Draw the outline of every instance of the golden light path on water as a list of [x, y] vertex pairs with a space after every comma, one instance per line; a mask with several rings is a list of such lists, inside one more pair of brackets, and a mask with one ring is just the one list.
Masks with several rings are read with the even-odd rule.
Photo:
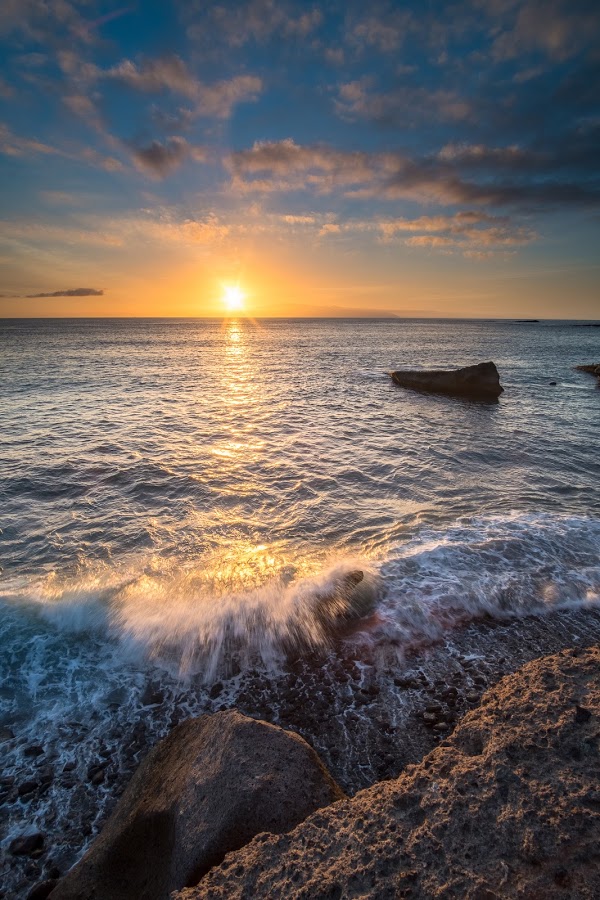
[[[219, 418], [208, 460], [203, 447], [202, 482], [218, 489], [221, 503], [210, 513], [210, 534], [202, 552], [194, 557], [136, 554], [121, 559], [118, 572], [109, 564], [99, 563], [81, 570], [77, 579], [50, 574], [39, 583], [38, 596], [49, 618], [71, 619], [72, 631], [94, 625], [113, 634], [122, 644], [183, 674], [201, 670], [208, 680], [237, 652], [247, 666], [255, 662], [272, 665], [281, 660], [282, 650], [300, 641], [305, 646], [319, 646], [327, 641], [317, 609], [321, 597], [335, 594], [349, 568], [361, 566], [370, 580], [375, 574], [366, 561], [340, 555], [339, 549], [318, 541], [309, 548], [291, 540], [286, 521], [280, 522], [275, 535], [265, 524], [272, 520], [277, 499], [259, 486], [258, 472], [273, 470], [271, 482], [275, 487], [281, 477], [276, 446], [267, 438], [271, 422], [273, 386], [268, 372], [256, 365], [245, 323], [233, 318], [222, 323], [223, 363], [211, 385], [213, 407], [219, 408]], [[199, 509], [188, 517], [188, 527], [196, 523], [199, 534], [206, 530], [206, 510]], [[240, 521], [240, 500], [251, 500], [244, 521]]]

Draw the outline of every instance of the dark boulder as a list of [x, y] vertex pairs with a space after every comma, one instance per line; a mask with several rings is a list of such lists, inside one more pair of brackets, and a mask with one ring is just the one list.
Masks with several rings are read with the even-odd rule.
[[330, 589], [316, 597], [316, 615], [326, 635], [330, 638], [342, 637], [356, 625], [360, 619], [364, 619], [372, 615], [375, 609], [377, 597], [377, 586], [371, 577], [365, 577], [365, 573], [360, 570], [353, 570], [342, 575]]
[[256, 835], [263, 832], [281, 834], [291, 829], [316, 810], [344, 797], [310, 745], [297, 735], [261, 721], [250, 719], [234, 710], [184, 721], [151, 751], [134, 776], [106, 826], [82, 860], [62, 880], [51, 894], [52, 900], [166, 900], [172, 891], [196, 883], [210, 868], [220, 863], [226, 854], [247, 844]]
[[577, 371], [579, 371], [594, 375], [600, 378], [600, 364], [592, 364], [588, 365], [580, 365], [575, 367]]
[[496, 399], [503, 391], [499, 379], [497, 368], [493, 362], [487, 362], [454, 370], [403, 370], [391, 372], [391, 377], [396, 384], [406, 388], [427, 392], [450, 394], [482, 399]]

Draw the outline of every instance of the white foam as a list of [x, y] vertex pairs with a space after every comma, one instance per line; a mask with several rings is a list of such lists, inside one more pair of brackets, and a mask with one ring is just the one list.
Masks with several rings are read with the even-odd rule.
[[386, 592], [380, 608], [381, 627], [388, 637], [392, 636], [404, 647], [437, 641], [454, 628], [485, 615], [499, 619], [543, 613], [555, 609], [594, 604], [600, 600], [600, 522], [580, 517], [514, 514], [505, 516], [478, 517], [462, 520], [443, 530], [425, 528], [407, 542], [393, 548], [379, 570]]
[[298, 653], [330, 644], [331, 636], [319, 613], [324, 597], [336, 597], [346, 574], [358, 568], [366, 574], [360, 589], [380, 596], [377, 619], [368, 621], [363, 632], [354, 633], [352, 640], [377, 642], [379, 636], [393, 639], [401, 649], [432, 643], [465, 622], [487, 615], [500, 619], [574, 606], [597, 603], [600, 598], [600, 522], [586, 518], [515, 514], [460, 520], [447, 529], [424, 528], [408, 540], [391, 548], [380, 563], [359, 558], [340, 558], [318, 569], [318, 563], [277, 558], [266, 547], [251, 548], [224, 558], [203, 559], [195, 566], [180, 567], [177, 560], [132, 559], [117, 568], [105, 565], [64, 580], [53, 574], [40, 581], [13, 586], [10, 603], [33, 609], [60, 634], [84, 635], [108, 642], [129, 662], [148, 661], [181, 676], [201, 672], [208, 681], [227, 668], [234, 656], [240, 666], [278, 667], [289, 650]]

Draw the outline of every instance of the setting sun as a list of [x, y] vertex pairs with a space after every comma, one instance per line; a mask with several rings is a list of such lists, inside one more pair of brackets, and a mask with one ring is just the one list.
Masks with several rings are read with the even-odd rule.
[[242, 310], [244, 306], [245, 295], [241, 288], [237, 285], [228, 285], [223, 289], [222, 301], [228, 312], [238, 312]]

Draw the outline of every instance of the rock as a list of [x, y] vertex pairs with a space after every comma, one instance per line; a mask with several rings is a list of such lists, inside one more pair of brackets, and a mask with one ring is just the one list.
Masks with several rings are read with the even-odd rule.
[[18, 796], [22, 797], [26, 796], [34, 792], [38, 786], [38, 781], [28, 780], [21, 783], [18, 788]]
[[212, 867], [220, 863], [226, 853], [244, 845], [257, 834], [267, 832], [279, 834], [290, 830], [314, 811], [344, 797], [312, 748], [302, 738], [275, 726], [246, 717], [234, 710], [184, 721], [151, 751], [135, 774], [108, 823], [82, 860], [66, 875], [52, 893], [52, 900], [72, 900], [92, 897], [96, 900], [166, 900], [172, 891], [197, 882]]
[[359, 620], [370, 616], [374, 611], [376, 603], [376, 589], [372, 579], [366, 578], [362, 570], [354, 570], [339, 577], [336, 584], [325, 593], [317, 596], [315, 602], [315, 614], [327, 636], [331, 638], [341, 637], [348, 632], [353, 630]]
[[23, 752], [25, 757], [36, 757], [43, 754], [44, 750], [43, 746], [39, 745], [30, 745], [25, 748]]
[[590, 374], [600, 377], [600, 364], [591, 364], [589, 365], [580, 365], [575, 367], [576, 370]]
[[482, 399], [497, 399], [503, 391], [500, 384], [498, 370], [493, 362], [487, 362], [450, 371], [444, 370], [417, 370], [395, 371], [391, 373], [392, 380], [400, 386], [420, 391], [459, 395]]
[[57, 885], [58, 882], [54, 879], [48, 879], [35, 885], [27, 896], [27, 900], [46, 900], [52, 891]]
[[[456, 729], [417, 765], [407, 767], [397, 779], [376, 784], [350, 799], [315, 813], [286, 836], [261, 836], [228, 857], [196, 886], [176, 893], [173, 900], [251, 900], [317, 898], [462, 898], [476, 900], [568, 897], [587, 900], [600, 897], [600, 812], [598, 796], [600, 689], [600, 648], [565, 652], [530, 663], [486, 692], [484, 705], [467, 713]], [[592, 714], [585, 722], [576, 723], [577, 705]]]
[[12, 840], [9, 846], [9, 852], [15, 856], [28, 856], [42, 849], [44, 845], [44, 835], [40, 831], [26, 835], [20, 836]]
[[164, 698], [164, 694], [159, 685], [149, 682], [146, 687], [140, 699], [141, 704], [144, 706], [150, 706], [163, 704]]
[[0, 743], [3, 743], [12, 739], [15, 737], [13, 730], [7, 726], [2, 726], [0, 729]]
[[550, 381], [549, 384], [551, 386], [557, 386], [557, 382], [555, 381]]

